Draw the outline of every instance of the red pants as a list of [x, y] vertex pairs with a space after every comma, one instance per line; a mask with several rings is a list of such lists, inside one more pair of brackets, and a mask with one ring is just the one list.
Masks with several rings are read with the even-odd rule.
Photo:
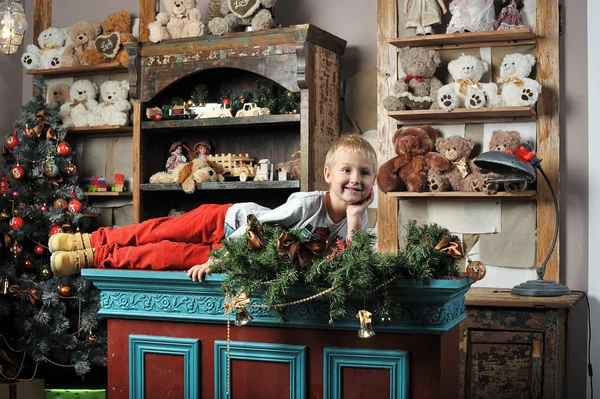
[[205, 204], [183, 215], [176, 217], [167, 217], [152, 219], [136, 224], [115, 228], [102, 228], [91, 234], [91, 241], [95, 249], [94, 260], [94, 266], [98, 268], [112, 268], [149, 269], [159, 270], [170, 269], [188, 269], [195, 265], [204, 263], [208, 260], [210, 250], [219, 247], [219, 242], [225, 238], [224, 226], [226, 213], [231, 204], [222, 205], [210, 204]]

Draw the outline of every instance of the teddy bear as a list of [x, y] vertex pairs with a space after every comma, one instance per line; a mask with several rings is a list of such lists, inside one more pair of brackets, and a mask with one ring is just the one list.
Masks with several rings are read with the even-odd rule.
[[498, 106], [498, 86], [494, 83], [479, 83], [482, 77], [489, 67], [488, 63], [476, 57], [464, 54], [448, 63], [448, 70], [454, 81], [441, 87], [438, 92], [437, 101], [440, 108], [449, 111], [458, 108], [469, 108], [478, 109], [484, 107], [491, 107]]
[[[515, 152], [522, 142], [521, 136], [519, 132], [514, 130], [507, 131], [503, 130], [497, 130], [492, 132], [492, 135], [489, 144], [489, 151], [496, 151]], [[523, 192], [527, 186], [527, 182], [515, 182], [511, 183], [505, 183], [504, 186], [505, 191], [516, 193]], [[503, 176], [497, 174], [491, 174], [495, 178], [499, 178]]]
[[96, 100], [98, 93], [98, 87], [95, 82], [85, 79], [74, 82], [69, 91], [70, 101], [64, 103], [60, 108], [59, 117], [63, 122], [63, 127], [67, 128], [72, 127], [85, 127], [89, 125], [89, 119], [92, 112], [98, 104]]
[[163, 4], [167, 12], [162, 12], [157, 15], [155, 21], [148, 24], [150, 41], [157, 43], [163, 40], [190, 37], [200, 36], [204, 34], [204, 26], [201, 13], [197, 6], [196, 0], [163, 0]]
[[[127, 66], [128, 56], [125, 48], [125, 44], [136, 40], [131, 32], [131, 16], [127, 11], [123, 10], [109, 15], [102, 24], [103, 34], [96, 38], [95, 45], [87, 49], [84, 53], [84, 58], [87, 64], [91, 65], [95, 65], [114, 61], [118, 61], [122, 66]], [[117, 50], [105, 50], [105, 48], [119, 47]]]
[[28, 45], [21, 57], [21, 61], [24, 67], [29, 70], [42, 69], [52, 69], [62, 67], [62, 60], [63, 52], [68, 44], [67, 43], [69, 28], [62, 29], [54, 27], [51, 27], [39, 33], [38, 40], [39, 47], [33, 44]]
[[439, 65], [441, 61], [439, 53], [433, 49], [403, 47], [399, 49], [398, 55], [403, 71], [405, 75], [399, 80], [393, 83], [391, 90], [391, 95], [385, 98], [383, 102], [384, 108], [389, 111], [432, 109], [438, 108], [437, 99], [438, 90], [442, 87], [441, 81], [437, 78], [433, 76], [436, 69]]
[[69, 92], [70, 90], [70, 86], [63, 83], [59, 83], [52, 86], [48, 89], [47, 94], [48, 103], [53, 104], [51, 103], [56, 103], [62, 106], [66, 102], [70, 101], [70, 96]]
[[271, 10], [275, 4], [275, 0], [224, 0], [221, 4], [221, 10], [222, 17], [218, 17], [211, 19], [208, 23], [208, 28], [212, 34], [217, 36], [243, 29], [245, 27], [250, 27], [254, 31], [269, 29], [275, 25]]
[[377, 182], [380, 190], [386, 193], [392, 191], [403, 191], [420, 192], [424, 191], [427, 181], [428, 173], [430, 169], [440, 172], [448, 170], [451, 165], [448, 159], [438, 153], [434, 152], [434, 143], [438, 136], [437, 131], [430, 126], [410, 127], [396, 131], [391, 139], [397, 156], [384, 163], [378, 170]]
[[220, 182], [224, 181], [223, 173], [225, 169], [219, 164], [211, 161], [207, 161], [197, 158], [189, 162], [181, 164], [174, 168], [171, 173], [163, 172], [158, 172], [151, 176], [149, 181], [153, 184], [164, 183], [176, 183], [181, 186], [184, 192], [188, 194], [194, 193], [196, 189], [196, 183], [209, 182]]
[[498, 192], [498, 185], [485, 182], [491, 177], [476, 166], [473, 159], [468, 159], [474, 148], [474, 143], [469, 139], [456, 135], [445, 138], [438, 138], [435, 143], [436, 150], [452, 164], [449, 169], [443, 172], [430, 169], [428, 175], [428, 190], [434, 192], [451, 191], [478, 192], [483, 192], [491, 194]]
[[120, 81], [110, 80], [102, 83], [100, 87], [100, 94], [103, 101], [96, 106], [89, 115], [89, 126], [117, 125], [122, 126], [127, 125], [129, 121], [129, 116], [128, 114], [131, 109], [131, 105], [128, 99], [129, 82], [126, 80]]
[[62, 62], [63, 66], [68, 67], [83, 65], [87, 65], [84, 55], [85, 51], [89, 49], [94, 48], [95, 40], [101, 33], [101, 28], [100, 24], [88, 22], [89, 21], [79, 21], [70, 30], [69, 35], [72, 42], [63, 52]]
[[536, 61], [536, 57], [530, 54], [512, 53], [505, 56], [500, 67], [500, 76], [496, 79], [500, 86], [500, 94], [502, 105], [507, 106], [532, 106], [536, 103], [542, 87], [536, 80], [528, 78]]

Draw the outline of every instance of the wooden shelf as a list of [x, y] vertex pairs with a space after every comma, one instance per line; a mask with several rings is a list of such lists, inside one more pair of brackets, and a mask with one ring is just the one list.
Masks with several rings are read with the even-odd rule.
[[479, 32], [473, 32], [449, 34], [442, 34], [419, 36], [392, 38], [388, 42], [397, 47], [420, 47], [440, 49], [453, 49], [483, 47], [508, 46], [536, 43], [536, 34], [530, 28], [521, 28], [523, 29], [498, 30]]
[[124, 134], [131, 135], [134, 129], [130, 126], [108, 125], [106, 126], [82, 127], [71, 128], [67, 129], [67, 136], [73, 135], [82, 136], [89, 136], [100, 135], [104, 136], [117, 135], [122, 135]]
[[516, 198], [520, 199], [527, 198], [536, 199], [536, 190], [526, 190], [520, 193], [498, 192], [495, 194], [491, 194], [476, 192], [458, 192], [454, 191], [442, 192], [409, 192], [405, 191], [401, 192], [388, 192], [386, 195], [390, 197], [397, 197], [401, 199], [420, 198], [452, 198], [469, 199], [467, 198], [480, 199], [484, 198], [495, 199], [500, 198], [505, 199]]
[[130, 197], [134, 194], [131, 192], [117, 192], [108, 191], [104, 192], [85, 192], [86, 195], [90, 197]]
[[418, 110], [406, 111], [389, 111], [387, 115], [397, 120], [399, 124], [432, 124], [436, 125], [457, 124], [491, 123], [526, 122], [536, 120], [536, 113], [533, 108], [522, 106], [524, 107], [504, 107], [475, 109], [465, 108], [458, 108], [449, 112], [439, 109]]
[[187, 119], [166, 120], [156, 121], [148, 121], [142, 122], [142, 129], [146, 130], [149, 129], [198, 128], [223, 127], [233, 127], [278, 124], [292, 124], [300, 122], [300, 114], [283, 114], [281, 115], [272, 115], [245, 117], [219, 118]]
[[[273, 189], [300, 189], [300, 181], [250, 181], [242, 182], [238, 181], [228, 182], [206, 182], [197, 184], [197, 189], [202, 190], [240, 190]], [[180, 186], [176, 184], [155, 184], [145, 183], [140, 185], [140, 191], [180, 191], [182, 190]]]
[[118, 63], [105, 63], [107, 64], [91, 65], [72, 67], [66, 67], [53, 69], [31, 70], [25, 70], [25, 74], [30, 75], [42, 74], [48, 76], [58, 77], [65, 76], [82, 76], [100, 73], [128, 73], [128, 69], [120, 64]]

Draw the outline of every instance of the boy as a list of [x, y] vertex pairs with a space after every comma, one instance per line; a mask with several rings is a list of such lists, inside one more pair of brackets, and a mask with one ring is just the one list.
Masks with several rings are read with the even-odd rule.
[[337, 238], [349, 239], [353, 230], [361, 230], [367, 226], [366, 209], [373, 200], [373, 186], [375, 181], [377, 164], [376, 153], [370, 144], [358, 135], [345, 135], [336, 141], [327, 153], [324, 169], [325, 179], [330, 186], [327, 192], [303, 192], [292, 194], [286, 203], [273, 210], [251, 203], [229, 204], [225, 205], [205, 204], [186, 214], [173, 218], [168, 217], [154, 219], [116, 229], [102, 228], [92, 234], [56, 234], [50, 237], [51, 269], [59, 275], [69, 275], [79, 272], [82, 267], [98, 267], [133, 268], [162, 270], [167, 269], [188, 269], [188, 275], [195, 281], [201, 281], [204, 274], [210, 273], [209, 251], [216, 248], [222, 239], [244, 235], [247, 214], [253, 213], [261, 223], [277, 223], [288, 229], [304, 229], [307, 235], [316, 233], [327, 236], [329, 246], [333, 246]]

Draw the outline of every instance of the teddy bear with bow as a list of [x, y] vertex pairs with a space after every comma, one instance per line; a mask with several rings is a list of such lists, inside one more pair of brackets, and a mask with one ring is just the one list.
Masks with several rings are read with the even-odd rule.
[[109, 15], [102, 24], [103, 34], [97, 37], [93, 46], [84, 52], [84, 58], [87, 64], [94, 65], [110, 62], [117, 61], [123, 66], [127, 66], [128, 56], [124, 44], [136, 41], [131, 31], [132, 22], [130, 14], [126, 10], [122, 10]]
[[68, 32], [70, 28], [59, 29], [55, 27], [51, 27], [39, 33], [38, 40], [39, 47], [34, 44], [28, 45], [21, 57], [21, 61], [24, 68], [29, 70], [42, 69], [54, 69], [62, 66], [62, 58], [64, 50], [70, 43]]
[[434, 143], [438, 136], [438, 132], [430, 126], [410, 127], [396, 131], [391, 139], [397, 156], [382, 164], [378, 171], [377, 182], [380, 190], [386, 193], [392, 191], [400, 191], [423, 192], [426, 186], [429, 170], [440, 172], [448, 170], [451, 166], [449, 160], [434, 151]]
[[204, 26], [201, 13], [197, 6], [196, 0], [163, 0], [163, 4], [167, 12], [161, 12], [156, 15], [156, 20], [148, 25], [150, 41], [157, 43], [163, 40], [200, 36], [204, 34]]
[[441, 61], [439, 53], [432, 49], [426, 49], [419, 47], [404, 47], [399, 49], [398, 55], [404, 74], [400, 79], [393, 83], [390, 91], [390, 95], [384, 99], [383, 104], [385, 109], [389, 111], [432, 109], [438, 108], [437, 99], [438, 90], [442, 87], [441, 81], [433, 75]]
[[275, 0], [224, 0], [221, 4], [220, 10], [222, 17], [216, 17], [211, 19], [208, 23], [208, 28], [213, 35], [220, 36], [227, 33], [234, 32], [248, 26], [254, 31], [269, 29], [275, 25], [271, 11], [275, 4]]
[[[489, 143], [489, 151], [501, 151], [515, 153], [517, 149], [522, 143], [522, 139], [520, 133], [514, 130], [494, 130]], [[527, 182], [512, 182], [510, 183], [505, 183], [503, 186], [506, 192], [519, 193], [524, 191], [527, 187]], [[490, 173], [495, 178], [500, 178], [500, 175]]]
[[67, 128], [72, 127], [84, 127], [89, 126], [89, 120], [93, 111], [98, 104], [96, 100], [98, 93], [98, 87], [95, 82], [85, 79], [74, 82], [69, 91], [70, 101], [64, 103], [60, 108], [59, 117], [63, 122], [63, 127]]
[[129, 112], [132, 108], [128, 98], [129, 83], [127, 80], [119, 81], [110, 80], [102, 83], [100, 87], [100, 94], [103, 101], [93, 108], [89, 116], [89, 126], [94, 126], [115, 125], [124, 126], [128, 124], [129, 120]]
[[489, 67], [488, 63], [474, 56], [462, 54], [459, 58], [450, 61], [447, 68], [454, 81], [441, 87], [438, 92], [437, 99], [439, 107], [447, 111], [451, 111], [457, 108], [468, 108], [477, 109], [485, 107], [493, 107], [498, 105], [498, 86], [494, 83], [481, 83], [480, 80]]
[[101, 33], [101, 28], [100, 24], [86, 21], [78, 21], [71, 29], [69, 34], [72, 44], [70, 45], [64, 50], [62, 60], [63, 66], [68, 67], [83, 65], [89, 65], [85, 59], [84, 54], [86, 50], [94, 48], [95, 40]]
[[501, 103], [505, 106], [533, 106], [537, 101], [539, 95], [543, 87], [537, 81], [527, 77], [531, 74], [532, 69], [536, 62], [535, 56], [528, 54], [512, 53], [505, 56], [500, 67], [500, 76], [496, 79], [500, 86]]
[[223, 176], [224, 170], [220, 164], [210, 161], [206, 161], [200, 158], [197, 158], [189, 162], [181, 164], [175, 167], [170, 173], [166, 172], [158, 172], [151, 176], [149, 181], [153, 184], [166, 183], [175, 183], [181, 186], [184, 192], [188, 194], [194, 193], [196, 189], [196, 183], [209, 182], [221, 182], [225, 180]]

